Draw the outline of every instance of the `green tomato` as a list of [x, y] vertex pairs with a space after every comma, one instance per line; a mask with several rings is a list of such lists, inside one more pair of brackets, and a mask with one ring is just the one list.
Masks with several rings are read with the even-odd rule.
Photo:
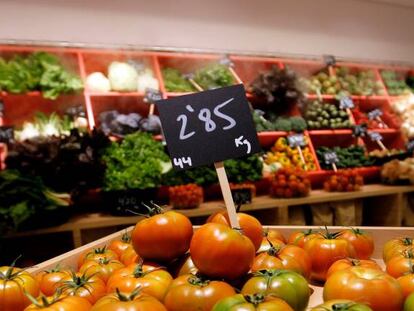
[[414, 309], [414, 293], [413, 293], [409, 295], [405, 301], [403, 311], [413, 311]]
[[310, 295], [310, 288], [305, 278], [301, 275], [295, 272], [287, 270], [261, 270], [253, 274], [253, 277], [248, 280], [244, 285], [241, 291], [242, 294], [249, 295], [257, 293], [261, 293], [265, 295], [273, 295], [282, 299], [288, 303], [295, 311], [300, 311], [305, 310], [308, 304]]
[[245, 295], [238, 294], [233, 296], [225, 298], [217, 302], [211, 311], [270, 311], [291, 311], [293, 310], [286, 302], [281, 299], [275, 297], [269, 296], [265, 296], [261, 294]]
[[348, 300], [331, 300], [326, 302], [311, 309], [311, 311], [371, 311], [373, 310], [369, 307], [365, 305]]

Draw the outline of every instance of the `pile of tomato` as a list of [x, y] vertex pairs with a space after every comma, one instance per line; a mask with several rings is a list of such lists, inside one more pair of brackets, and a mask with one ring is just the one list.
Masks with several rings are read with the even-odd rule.
[[351, 169], [347, 169], [349, 170], [344, 170], [338, 171], [334, 174], [328, 177], [324, 184], [324, 190], [330, 192], [346, 192], [359, 191], [364, 183], [363, 176], [356, 171]]
[[236, 311], [252, 310], [269, 311], [307, 311], [311, 293], [310, 283], [323, 285], [323, 298], [325, 303], [310, 310], [317, 311], [344, 311], [348, 310], [363, 311], [414, 311], [414, 295], [413, 240], [409, 237], [389, 241], [384, 245], [383, 258], [386, 265], [386, 272], [371, 258], [374, 248], [373, 239], [368, 233], [359, 229], [348, 228], [338, 232], [331, 232], [327, 229], [294, 232], [287, 240], [278, 230], [264, 230], [258, 219], [243, 213], [237, 213], [240, 228], [231, 229], [226, 211], [211, 215], [206, 224], [194, 231], [190, 220], [180, 213], [173, 211], [164, 212], [154, 205], [150, 216], [138, 222], [132, 233], [101, 247], [87, 250], [78, 258], [77, 269], [60, 266], [33, 275], [12, 265], [7, 267], [0, 267], [0, 310], [5, 311], [85, 311], [89, 310], [96, 311]]
[[311, 183], [305, 172], [301, 170], [289, 169], [281, 169], [274, 173], [271, 180], [270, 195], [276, 198], [284, 198], [303, 197], [308, 196], [311, 189]]
[[169, 187], [169, 197], [170, 205], [177, 209], [188, 209], [197, 208], [204, 200], [204, 193], [203, 188], [195, 184], [188, 184], [184, 185]]

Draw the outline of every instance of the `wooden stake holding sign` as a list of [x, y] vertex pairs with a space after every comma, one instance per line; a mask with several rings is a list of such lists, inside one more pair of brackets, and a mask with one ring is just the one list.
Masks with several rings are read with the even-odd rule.
[[323, 55], [323, 57], [322, 57], [324, 62], [328, 68], [329, 77], [330, 76], [334, 76], [334, 67], [336, 64], [336, 60], [335, 56], [331, 55]]
[[229, 184], [223, 164], [223, 160], [251, 155], [261, 150], [257, 135], [243, 85], [237, 85], [161, 100], [156, 102], [160, 117], [165, 138], [174, 169], [182, 170], [214, 163], [216, 169], [232, 228], [239, 228], [236, 212]]
[[352, 99], [348, 96], [344, 96], [340, 98], [340, 103], [339, 107], [347, 112], [348, 116], [351, 116], [352, 114], [351, 109], [353, 109], [355, 107]]
[[340, 162], [339, 161], [338, 157], [336, 153], [336, 152], [331, 151], [333, 152], [328, 152], [324, 153], [324, 160], [327, 165], [331, 165], [335, 173], [336, 171], [337, 173], [337, 168], [336, 163]]
[[383, 138], [382, 135], [377, 132], [372, 131], [368, 133], [370, 137], [371, 140], [375, 142], [379, 145], [381, 149], [387, 152], [388, 152], [388, 150], [385, 146], [382, 141]]
[[388, 128], [387, 124], [383, 121], [381, 117], [383, 113], [382, 112], [380, 109], [375, 109], [368, 113], [368, 118], [371, 120], [375, 120], [379, 122], [384, 128]]
[[149, 115], [153, 115], [154, 114], [155, 106], [155, 102], [163, 99], [161, 92], [158, 90], [147, 88], [145, 92], [144, 101], [145, 102], [150, 103], [148, 116]]
[[194, 74], [190, 73], [188, 74], [184, 74], [184, 78], [186, 78], [192, 85], [196, 90], [200, 92], [204, 91], [202, 87], [196, 82], [195, 82], [194, 78]]
[[242, 80], [241, 79], [238, 75], [233, 68], [234, 66], [234, 64], [226, 54], [219, 62], [219, 63], [228, 67], [228, 69], [233, 76], [237, 83], [238, 84], [243, 84]]
[[306, 161], [305, 161], [301, 147], [307, 146], [306, 145], [306, 144], [303, 134], [292, 134], [294, 135], [290, 135], [287, 137], [289, 146], [292, 148], [296, 148], [297, 149], [300, 156], [301, 160], [304, 165], [304, 168], [306, 172], [307, 170]]

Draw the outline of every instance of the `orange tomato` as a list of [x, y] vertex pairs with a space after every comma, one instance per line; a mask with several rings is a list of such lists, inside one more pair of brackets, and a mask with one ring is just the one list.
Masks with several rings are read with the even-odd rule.
[[177, 261], [174, 264], [171, 271], [173, 271], [173, 275], [176, 277], [183, 275], [192, 274], [196, 274], [198, 271], [193, 262], [189, 253], [188, 253]]
[[401, 287], [403, 294], [404, 298], [407, 298], [410, 294], [414, 293], [414, 271], [412, 270], [411, 272], [404, 275], [398, 278], [397, 280]]
[[138, 287], [141, 287], [142, 293], [150, 295], [163, 302], [163, 300], [168, 288], [173, 280], [171, 275], [166, 271], [159, 267], [155, 267], [151, 265], [133, 264], [129, 266], [115, 271], [108, 280], [107, 285], [107, 292], [115, 292], [117, 288], [122, 292], [131, 292]]
[[313, 238], [318, 236], [318, 232], [312, 229], [307, 229], [309, 230], [299, 231], [295, 232], [290, 235], [288, 240], [288, 244], [290, 244], [298, 246], [302, 248], [304, 248], [304, 245], [306, 241]]
[[105, 246], [101, 248], [96, 248], [87, 251], [82, 254], [81, 255], [78, 259], [78, 269], [82, 266], [84, 262], [91, 260], [99, 261], [99, 259], [105, 258], [109, 260], [118, 260], [118, 256], [114, 251], [110, 250]]
[[118, 291], [117, 289], [116, 293], [109, 294], [103, 297], [98, 301], [95, 304], [90, 311], [157, 311], [167, 311], [164, 305], [155, 298], [151, 296], [141, 292], [139, 288], [127, 293]]
[[99, 261], [91, 260], [87, 261], [80, 267], [79, 272], [83, 274], [94, 275], [100, 278], [106, 283], [109, 278], [113, 273], [115, 271], [124, 267], [124, 266], [120, 261], [116, 260], [109, 260], [105, 258], [101, 258]]
[[341, 259], [355, 256], [355, 252], [351, 244], [347, 240], [338, 238], [340, 234], [339, 232], [331, 233], [326, 228], [326, 233], [320, 233], [319, 236], [305, 242], [305, 250], [311, 258], [312, 265], [311, 272], [311, 278], [318, 281], [325, 281], [328, 270], [333, 263], [338, 260]]
[[270, 239], [270, 240], [275, 239], [282, 241], [285, 245], [287, 242], [287, 240], [286, 239], [281, 232], [276, 229], [267, 229], [265, 230], [264, 231], [264, 236]]
[[404, 237], [402, 238], [398, 238], [387, 241], [384, 245], [383, 250], [383, 258], [385, 263], [387, 263], [392, 257], [397, 256], [403, 251], [410, 248], [414, 248], [414, 240], [410, 237]]
[[[254, 217], [245, 213], [237, 213], [237, 217], [239, 222], [240, 228], [245, 236], [247, 236], [252, 242], [254, 246], [256, 251], [258, 250], [261, 244], [263, 236], [263, 229], [261, 223]], [[218, 223], [229, 226], [230, 228], [230, 221], [228, 215], [226, 211], [221, 211], [223, 212], [218, 212], [212, 215], [208, 218], [207, 222]]]
[[54, 295], [56, 290], [59, 285], [59, 282], [69, 275], [70, 275], [70, 271], [66, 269], [62, 269], [58, 264], [57, 266], [51, 269], [42, 271], [37, 274], [36, 278], [38, 282], [40, 290], [44, 295], [48, 296], [52, 296]]
[[393, 278], [387, 274], [379, 270], [359, 267], [352, 267], [345, 270], [338, 271], [329, 277], [324, 286], [323, 295], [324, 301], [336, 299], [348, 299], [357, 302], [364, 303], [376, 311], [382, 311], [401, 310], [404, 302], [401, 288], [398, 282]]
[[351, 228], [341, 232], [340, 238], [345, 239], [354, 247], [356, 258], [361, 259], [369, 259], [372, 255], [374, 251], [374, 242], [372, 236], [366, 232], [358, 228]]
[[89, 275], [80, 273], [73, 273], [63, 279], [59, 284], [60, 284], [59, 288], [62, 290], [62, 294], [64, 295], [81, 297], [86, 299], [92, 304], [93, 304], [106, 293], [106, 289], [104, 281], [98, 277], [93, 275]]
[[333, 273], [353, 267], [358, 266], [358, 267], [369, 268], [378, 270], [382, 271], [381, 267], [373, 260], [368, 260], [348, 258], [344, 258], [336, 261], [332, 264], [328, 270], [327, 274], [327, 278], [329, 278]]
[[261, 270], [274, 269], [284, 269], [294, 271], [302, 275], [306, 278], [309, 278], [311, 269], [311, 260], [307, 253], [301, 248], [297, 246], [292, 245], [288, 245], [280, 248], [272, 246], [267, 252], [264, 252], [257, 255], [253, 263], [251, 270], [254, 272]]
[[118, 255], [118, 258], [121, 258], [123, 254], [128, 248], [132, 248], [131, 239], [131, 237], [128, 233], [124, 233], [121, 238], [120, 240], [112, 240], [108, 246], [108, 250], [112, 250], [114, 252]]
[[285, 243], [281, 240], [277, 238], [272, 237], [268, 237], [264, 236], [262, 239], [261, 245], [259, 249], [258, 248], [257, 253], [265, 252], [269, 250], [271, 248], [271, 244], [272, 245], [276, 247], [281, 247], [285, 245]]
[[386, 264], [386, 271], [387, 273], [395, 278], [397, 278], [411, 272], [413, 270], [414, 262], [414, 250], [412, 249], [408, 249], [401, 252], [400, 255], [395, 256], [390, 259]]
[[45, 297], [43, 296], [37, 299], [37, 303], [35, 304], [33, 303], [23, 310], [26, 311], [75, 311], [73, 310], [80, 311], [89, 311], [92, 307], [90, 302], [84, 298], [79, 297], [75, 296], [68, 296], [64, 297], [58, 295], [54, 295], [50, 297]]
[[187, 275], [183, 275], [175, 279], [171, 284], [165, 297], [164, 304], [169, 311], [210, 311], [217, 302], [222, 299], [236, 294], [232, 286], [222, 281], [211, 281], [194, 275], [188, 274]]
[[21, 269], [14, 267], [14, 261], [11, 266], [4, 266], [0, 267], [0, 303], [1, 311], [15, 311], [22, 310], [31, 303], [25, 293], [26, 292], [32, 296], [37, 297], [39, 290], [38, 284], [35, 278], [27, 272]]

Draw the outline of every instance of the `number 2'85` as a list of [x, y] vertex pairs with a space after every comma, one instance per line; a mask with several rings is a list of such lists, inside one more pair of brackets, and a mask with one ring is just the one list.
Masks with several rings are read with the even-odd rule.
[[[213, 111], [214, 115], [225, 120], [229, 123], [221, 129], [228, 130], [236, 126], [236, 121], [231, 117], [221, 112], [220, 109], [222, 108], [235, 99], [232, 98], [216, 106]], [[211, 111], [207, 108], [202, 108], [198, 114], [198, 118], [200, 121], [204, 121], [205, 127], [205, 132], [213, 132], [216, 128], [216, 124], [211, 118]], [[184, 114], [182, 114], [177, 117], [177, 121], [182, 123], [179, 136], [179, 140], [185, 140], [189, 138], [195, 134], [195, 131], [193, 131], [186, 133], [187, 121], [187, 116]], [[191, 112], [194, 112], [193, 108], [189, 104], [186, 108]]]

